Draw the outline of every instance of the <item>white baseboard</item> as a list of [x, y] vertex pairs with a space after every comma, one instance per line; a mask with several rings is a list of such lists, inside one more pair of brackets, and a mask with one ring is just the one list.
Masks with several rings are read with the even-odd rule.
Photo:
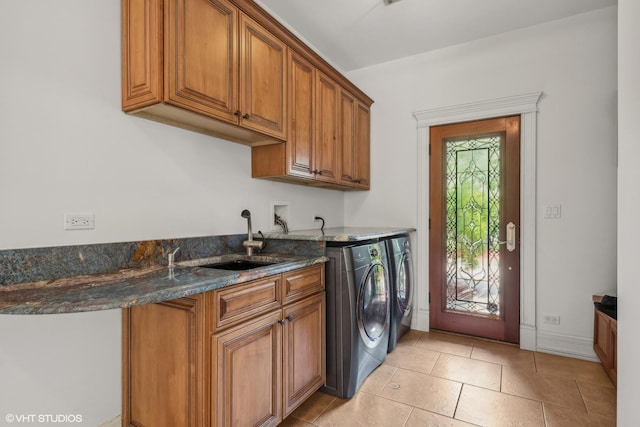
[[100, 425], [99, 427], [121, 427], [122, 423], [121, 415], [116, 417]]
[[538, 331], [537, 336], [537, 351], [581, 359], [597, 362], [600, 362], [593, 349], [593, 340], [589, 338], [580, 337], [554, 333], [550, 332]]
[[[589, 338], [580, 337], [544, 331], [539, 331], [535, 326], [525, 325], [520, 325], [520, 348], [524, 350], [536, 351], [597, 362], [600, 362], [593, 349], [593, 340]], [[411, 328], [416, 330], [429, 332], [429, 310], [415, 310], [412, 322]]]
[[526, 350], [535, 351], [537, 347], [536, 334], [536, 328], [533, 326], [520, 324], [520, 340], [519, 344], [521, 349]]
[[429, 330], [429, 310], [415, 310], [412, 320], [412, 324], [411, 328], [421, 331], [428, 332]]

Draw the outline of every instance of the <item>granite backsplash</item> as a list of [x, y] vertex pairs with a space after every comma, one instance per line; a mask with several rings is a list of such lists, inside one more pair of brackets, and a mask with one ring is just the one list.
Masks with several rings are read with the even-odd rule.
[[[244, 252], [242, 243], [246, 238], [246, 234], [214, 236], [114, 243], [4, 250], [0, 251], [0, 286], [47, 280], [52, 280], [82, 275], [102, 274], [129, 268], [140, 268], [155, 264], [166, 264], [168, 253], [179, 247], [180, 249], [175, 258], [176, 262]], [[300, 256], [324, 256], [325, 242], [314, 240], [278, 240], [267, 239], [267, 243], [261, 254], [288, 254]]]

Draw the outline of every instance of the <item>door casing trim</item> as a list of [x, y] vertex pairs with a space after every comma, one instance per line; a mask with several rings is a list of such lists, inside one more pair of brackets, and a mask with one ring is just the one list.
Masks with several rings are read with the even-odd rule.
[[428, 277], [429, 265], [428, 241], [429, 237], [428, 221], [429, 215], [429, 131], [431, 126], [513, 115], [521, 115], [521, 189], [520, 204], [521, 220], [520, 264], [520, 348], [528, 350], [536, 350], [536, 186], [537, 105], [542, 95], [542, 91], [524, 94], [414, 112], [414, 116], [417, 121], [418, 133], [418, 177], [417, 190], [418, 212], [416, 261], [417, 271], [417, 284], [426, 284], [426, 286], [416, 286], [416, 295], [417, 309], [414, 314], [413, 324], [420, 330], [429, 331]]

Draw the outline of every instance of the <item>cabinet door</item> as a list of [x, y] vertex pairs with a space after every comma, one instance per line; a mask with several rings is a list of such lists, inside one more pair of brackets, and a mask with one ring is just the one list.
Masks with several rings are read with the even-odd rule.
[[306, 399], [324, 384], [326, 376], [325, 365], [325, 296], [324, 292], [284, 308], [284, 370], [283, 374], [284, 408], [284, 417], [289, 414]]
[[612, 319], [610, 322], [609, 339], [609, 353], [608, 374], [614, 384], [617, 385], [617, 320]]
[[337, 182], [337, 150], [338, 104], [340, 90], [336, 83], [324, 74], [318, 71], [316, 74], [316, 86], [315, 90], [316, 102], [316, 136], [314, 154], [314, 172], [318, 180], [333, 182]]
[[289, 122], [289, 132], [286, 144], [287, 170], [288, 174], [312, 179], [314, 136], [314, 84], [315, 74], [314, 67], [306, 60], [291, 50], [289, 56], [289, 80], [288, 84], [290, 117]]
[[356, 132], [355, 124], [356, 100], [352, 95], [342, 89], [340, 93], [339, 116], [339, 127], [338, 146], [340, 147], [339, 154], [339, 181], [344, 184], [350, 186], [354, 185], [355, 173], [355, 162], [356, 158], [355, 147], [356, 139], [355, 130]]
[[211, 423], [219, 427], [226, 426], [266, 426], [277, 425], [282, 419], [281, 350], [282, 341], [281, 310], [277, 311], [221, 333], [211, 336]]
[[361, 102], [357, 102], [356, 110], [355, 125], [354, 170], [354, 182], [356, 187], [360, 189], [370, 189], [370, 108]]
[[241, 14], [240, 53], [240, 91], [241, 95], [240, 112], [240, 125], [281, 139], [286, 139], [286, 118], [287, 110], [286, 87], [286, 70], [287, 54], [286, 45], [245, 14]]
[[203, 332], [204, 309], [201, 296], [194, 298], [186, 298], [155, 304], [138, 306], [123, 310], [123, 426], [186, 426], [193, 427], [206, 425], [206, 411], [204, 407], [205, 386], [204, 375], [204, 351], [205, 336]]
[[158, 0], [152, 0], [143, 2], [132, 0], [122, 0], [122, 105], [124, 111], [130, 111], [163, 101], [162, 49], [163, 45], [162, 37], [163, 17], [162, 1]]
[[609, 317], [600, 311], [595, 310], [594, 333], [594, 350], [605, 366], [607, 366], [609, 358], [609, 341], [610, 337], [609, 328]]
[[233, 123], [239, 123], [236, 114], [238, 102], [238, 10], [226, 0], [171, 0], [167, 2], [167, 13], [168, 49], [166, 61], [166, 69], [167, 103], [181, 106], [190, 110]]

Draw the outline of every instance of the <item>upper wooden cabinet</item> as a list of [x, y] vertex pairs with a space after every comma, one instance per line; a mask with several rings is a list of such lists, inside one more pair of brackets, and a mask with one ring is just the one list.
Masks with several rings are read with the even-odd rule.
[[370, 101], [364, 102], [329, 76], [316, 68], [305, 58], [290, 50], [288, 87], [289, 91], [288, 103], [290, 116], [288, 138], [285, 143], [266, 146], [257, 146], [252, 148], [252, 177], [262, 178], [344, 190], [369, 190], [369, 128], [370, 124], [369, 111]]
[[140, 116], [248, 144], [273, 143], [286, 139], [286, 72], [287, 46], [266, 29], [227, 0], [169, 0], [164, 3], [160, 0], [122, 0], [123, 22], [123, 110]]
[[344, 190], [369, 189], [369, 110], [372, 100], [252, 0], [122, 0], [122, 108], [127, 113], [252, 146], [252, 175], [256, 177]]
[[370, 111], [369, 106], [356, 99], [352, 94], [343, 90], [340, 95], [339, 112], [339, 140], [341, 147], [339, 158], [339, 180], [341, 184], [359, 189], [370, 189]]
[[355, 125], [355, 134], [354, 139], [355, 143], [354, 150], [355, 155], [353, 160], [354, 168], [354, 178], [352, 182], [356, 188], [369, 190], [370, 186], [370, 106], [358, 101], [356, 106]]
[[[308, 179], [313, 178], [314, 144], [315, 116], [314, 92], [316, 71], [312, 64], [301, 56], [290, 50], [289, 57], [289, 76], [288, 80], [290, 116], [288, 138], [285, 148], [286, 156], [285, 164], [286, 172], [281, 173]], [[269, 162], [268, 158], [260, 159], [261, 153], [255, 154], [256, 162]]]
[[316, 136], [314, 154], [315, 157], [313, 174], [315, 175], [317, 180], [333, 183], [338, 181], [338, 132], [338, 108], [339, 104], [340, 88], [332, 79], [320, 72], [316, 73], [316, 86], [315, 90], [316, 96], [316, 105], [315, 124]]

